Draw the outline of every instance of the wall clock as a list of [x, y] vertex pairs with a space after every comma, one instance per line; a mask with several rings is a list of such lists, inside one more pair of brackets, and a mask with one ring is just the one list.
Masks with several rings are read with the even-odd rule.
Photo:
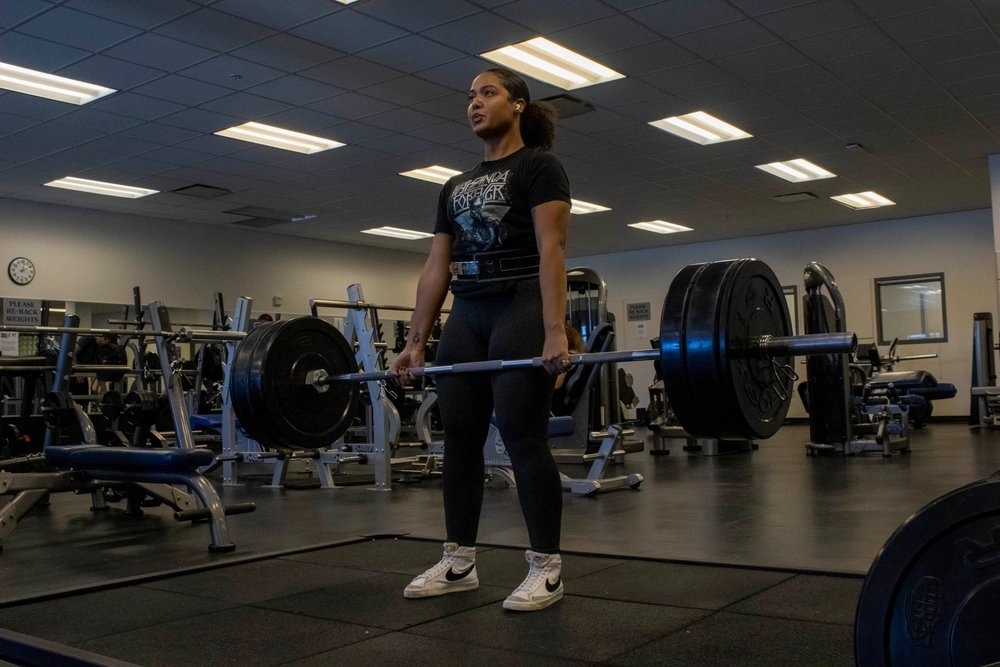
[[15, 284], [22, 285], [26, 285], [30, 283], [35, 276], [35, 267], [32, 261], [25, 257], [16, 257], [9, 262], [8, 269], [8, 275]]

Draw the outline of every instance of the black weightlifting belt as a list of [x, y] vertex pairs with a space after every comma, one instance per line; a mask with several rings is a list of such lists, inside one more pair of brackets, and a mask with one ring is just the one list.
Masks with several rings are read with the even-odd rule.
[[539, 275], [539, 255], [527, 249], [513, 249], [511, 250], [488, 251], [465, 255], [455, 256], [449, 267], [454, 281], [477, 283], [504, 281], [535, 277]]

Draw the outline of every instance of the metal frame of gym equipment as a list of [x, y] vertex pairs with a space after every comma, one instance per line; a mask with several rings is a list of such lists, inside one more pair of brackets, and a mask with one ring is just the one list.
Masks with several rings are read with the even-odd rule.
[[993, 325], [992, 314], [987, 312], [974, 313], [972, 374], [971, 387], [970, 426], [977, 428], [993, 428], [1000, 427], [1000, 387], [996, 386], [996, 369], [994, 353], [997, 347], [993, 337]]
[[[179, 447], [166, 449], [99, 446], [93, 424], [82, 408], [63, 391], [72, 373], [79, 316], [67, 314], [65, 319], [62, 333], [52, 392], [47, 398], [48, 425], [43, 448], [46, 462], [60, 469], [52, 472], [0, 472], [0, 493], [14, 496], [0, 511], [0, 539], [11, 533], [25, 513], [54, 491], [91, 491], [93, 511], [107, 509], [101, 488], [122, 487], [128, 500], [127, 513], [139, 515], [143, 496], [150, 495], [174, 509], [177, 520], [208, 520], [210, 535], [209, 550], [215, 552], [231, 551], [236, 548], [229, 535], [225, 515], [254, 511], [252, 502], [224, 507], [215, 489], [200, 470], [216, 460], [211, 451], [195, 448], [188, 422], [188, 415], [178, 360], [174, 359], [167, 333], [171, 331], [167, 310], [159, 301], [147, 306], [149, 321], [157, 332], [156, 345], [167, 390], [167, 398], [175, 424]], [[83, 443], [70, 445], [59, 445], [60, 426], [67, 424], [67, 412], [71, 412], [81, 430]], [[178, 490], [177, 485], [187, 486], [188, 493]]]
[[[608, 295], [607, 284], [595, 270], [585, 267], [572, 267], [567, 270], [567, 316], [570, 323], [580, 331], [585, 342], [589, 344], [591, 338], [601, 325], [608, 323], [614, 328], [615, 318], [607, 309]], [[610, 363], [604, 365], [600, 382], [596, 390], [600, 398], [599, 403], [591, 407], [593, 411], [589, 422], [594, 424], [601, 423], [618, 423], [622, 418], [617, 386], [616, 364]]]
[[[808, 455], [833, 452], [848, 455], [876, 452], [890, 458], [895, 451], [909, 452], [908, 413], [906, 407], [890, 401], [877, 405], [862, 406], [856, 409], [850, 380], [848, 355], [817, 355], [807, 358], [810, 432], [810, 441], [805, 445]], [[832, 306], [832, 331], [840, 332], [846, 331], [846, 311], [843, 299], [833, 274], [824, 266], [812, 261], [804, 270], [805, 293], [803, 297], [805, 334], [828, 333], [831, 327], [828, 321], [827, 307]], [[830, 296], [827, 300], [822, 292], [824, 286]], [[860, 423], [861, 418], [867, 418], [869, 423]], [[854, 422], [854, 415], [858, 415], [859, 423]]]

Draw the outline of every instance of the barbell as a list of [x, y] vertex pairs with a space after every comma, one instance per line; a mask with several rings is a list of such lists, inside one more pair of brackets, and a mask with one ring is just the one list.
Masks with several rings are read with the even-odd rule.
[[[744, 440], [769, 438], [780, 427], [789, 409], [792, 384], [797, 378], [790, 361], [793, 356], [850, 353], [857, 347], [854, 333], [793, 335], [782, 288], [771, 268], [757, 259], [737, 259], [686, 266], [670, 283], [662, 308], [658, 349], [571, 355], [570, 362], [576, 365], [640, 361], [659, 363], [669, 401], [683, 429], [695, 437]], [[26, 331], [34, 333], [75, 333], [162, 336], [174, 339], [239, 341], [231, 363], [229, 389], [234, 411], [245, 433], [263, 445], [280, 451], [327, 448], [348, 430], [357, 411], [361, 382], [380, 382], [394, 378], [388, 371], [359, 373], [354, 346], [332, 325], [316, 317], [299, 317], [259, 326], [249, 333], [182, 329], [176, 332], [58, 327], [0, 327], [0, 331]], [[507, 371], [541, 366], [541, 358], [510, 360], [496, 360], [410, 369], [413, 376]]]
[[[723, 439], [760, 439], [770, 437], [780, 427], [788, 410], [795, 374], [790, 361], [792, 356], [849, 353], [856, 348], [856, 338], [852, 332], [793, 336], [783, 292], [773, 270], [757, 259], [738, 259], [687, 266], [671, 282], [664, 302], [658, 349], [571, 355], [572, 364], [644, 361], [659, 362], [669, 400], [682, 427], [693, 436]], [[335, 327], [316, 317], [286, 319], [253, 330], [236, 350], [231, 369], [230, 389], [234, 410], [247, 434], [270, 448], [291, 450], [325, 448], [343, 435], [352, 423], [357, 409], [361, 382], [378, 382], [394, 379], [390, 371], [359, 372], [354, 348]], [[410, 369], [413, 376], [494, 372], [539, 367], [541, 358], [510, 360], [494, 360]]]

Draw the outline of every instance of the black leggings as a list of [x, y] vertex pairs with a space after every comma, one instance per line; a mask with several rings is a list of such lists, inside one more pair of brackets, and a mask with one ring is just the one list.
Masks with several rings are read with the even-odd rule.
[[[540, 368], [488, 373], [441, 375], [436, 382], [444, 433], [443, 493], [448, 540], [469, 547], [476, 542], [483, 497], [484, 473], [483, 449], [493, 414], [514, 471], [519, 500], [527, 526], [531, 549], [542, 553], [556, 553], [559, 549], [561, 523], [562, 493], [558, 470], [548, 445], [546, 433], [555, 377]], [[435, 363], [440, 365], [489, 359], [508, 359], [540, 356], [545, 341], [538, 279], [519, 281], [514, 289], [502, 295], [471, 299], [456, 298], [442, 333]]]

